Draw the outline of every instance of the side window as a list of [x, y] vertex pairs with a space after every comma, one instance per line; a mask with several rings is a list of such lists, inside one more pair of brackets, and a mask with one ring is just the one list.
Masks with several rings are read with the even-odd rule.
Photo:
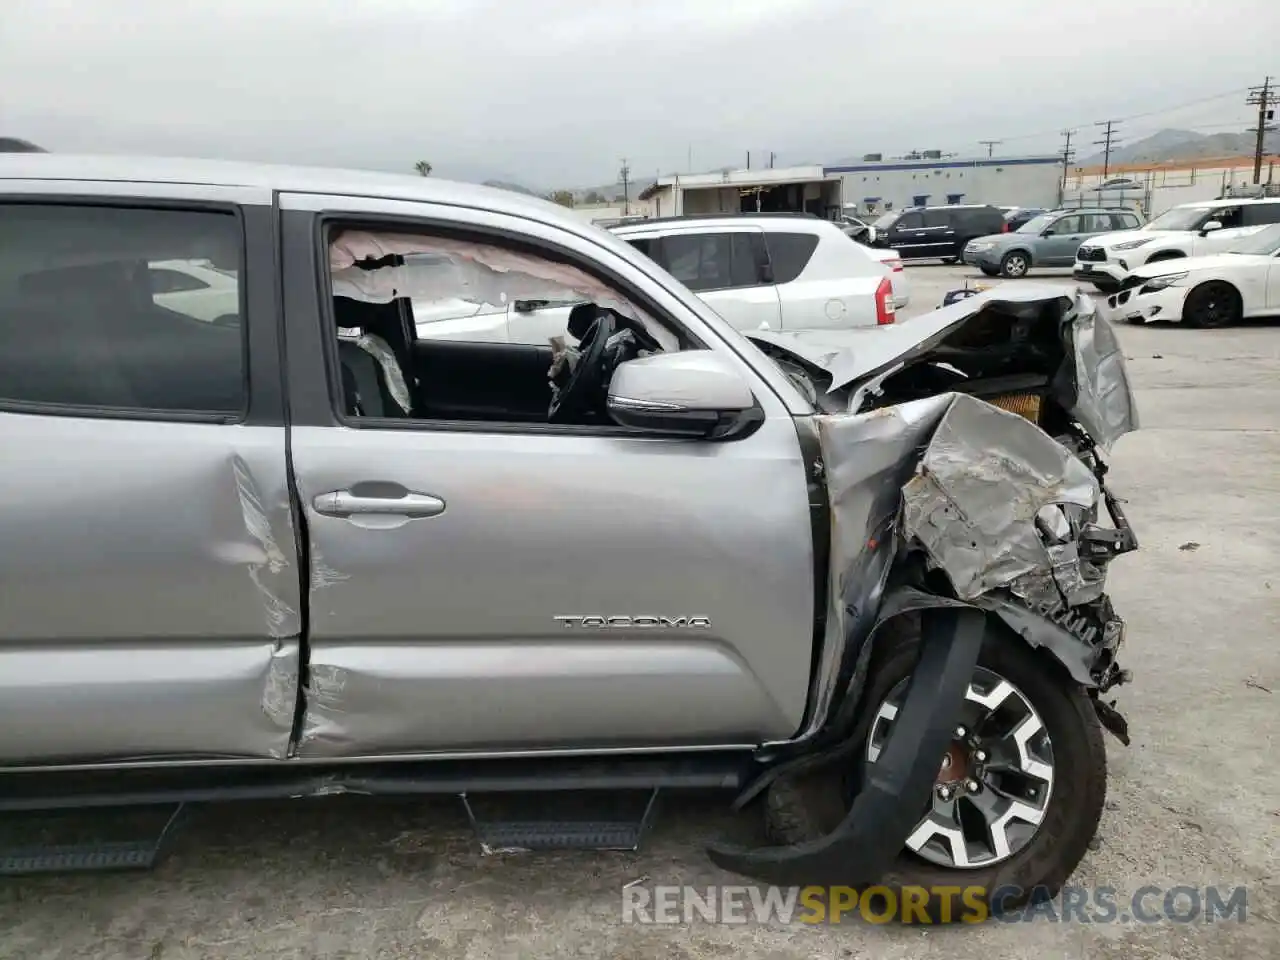
[[1081, 216], [1081, 224], [1079, 230], [1080, 233], [1091, 234], [1095, 234], [1107, 232], [1110, 228], [1110, 215], [1106, 214], [1087, 214]]
[[[0, 207], [0, 400], [82, 408], [108, 417], [112, 410], [231, 416], [242, 414], [247, 404], [245, 352], [240, 321], [243, 230], [235, 213], [45, 204], [11, 204]], [[210, 294], [167, 275], [173, 263], [208, 262], [223, 282]]]
[[1109, 214], [1110, 225], [1109, 229], [1117, 231], [1136, 229], [1139, 225], [1136, 217], [1130, 214], [1117, 213]]
[[1082, 232], [1081, 225], [1082, 217], [1077, 215], [1063, 216], [1052, 224], [1052, 229], [1055, 236], [1071, 236]]
[[681, 348], [681, 339], [603, 279], [528, 238], [517, 246], [487, 237], [473, 241], [414, 231], [399, 223], [384, 230], [333, 228], [327, 244], [332, 300], [330, 335], [336, 344], [330, 382], [336, 409], [348, 418], [616, 427], [605, 404], [611, 372], [627, 360]]
[[944, 228], [951, 225], [951, 216], [949, 212], [941, 209], [930, 209], [923, 212], [923, 226], [926, 228]]
[[1273, 202], [1253, 204], [1243, 207], [1243, 226], [1250, 226], [1280, 223], [1280, 203]]
[[904, 213], [892, 228], [894, 230], [908, 230], [919, 229], [924, 226], [924, 222], [923, 215], [918, 212]]
[[796, 280], [806, 267], [817, 247], [819, 238], [812, 234], [783, 232], [766, 232], [765, 241], [773, 271], [773, 280], [775, 284], [784, 284]]
[[1243, 215], [1243, 208], [1239, 206], [1223, 208], [1214, 211], [1212, 215], [1206, 220], [1215, 220], [1219, 221], [1224, 229], [1228, 229], [1237, 228], [1245, 225]]
[[733, 233], [670, 234], [661, 239], [661, 263], [673, 276], [695, 292], [725, 289], [734, 286], [733, 255], [734, 254]]

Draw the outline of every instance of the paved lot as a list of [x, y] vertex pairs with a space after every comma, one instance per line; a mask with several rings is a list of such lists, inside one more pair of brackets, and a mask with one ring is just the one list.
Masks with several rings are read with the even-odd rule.
[[[560, 957], [679, 958], [1001, 958], [1258, 958], [1280, 954], [1280, 571], [1280, 324], [1209, 333], [1168, 327], [1120, 330], [1138, 387], [1144, 430], [1119, 442], [1113, 483], [1128, 505], [1144, 549], [1117, 562], [1111, 576], [1117, 603], [1132, 625], [1127, 658], [1136, 682], [1118, 693], [1135, 735], [1131, 749], [1110, 742], [1113, 783], [1098, 847], [1083, 866], [1075, 882], [1116, 887], [1122, 899], [1145, 885], [1248, 885], [1248, 922], [1089, 926], [1046, 922], [930, 930], [846, 923], [838, 927], [726, 926], [637, 927], [619, 924], [622, 884], [644, 877], [655, 883], [735, 883], [706, 863], [698, 841], [725, 828], [718, 804], [705, 798], [671, 801], [643, 853], [497, 857], [479, 855], [453, 803], [338, 800], [225, 807], [205, 813], [175, 839], [170, 856], [153, 874], [48, 878], [0, 883], [0, 958], [418, 958]], [[911, 266], [915, 300], [903, 319], [929, 309], [968, 270]]]

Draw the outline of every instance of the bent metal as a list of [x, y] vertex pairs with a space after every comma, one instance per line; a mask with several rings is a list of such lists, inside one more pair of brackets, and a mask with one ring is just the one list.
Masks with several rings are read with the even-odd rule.
[[554, 616], [555, 620], [563, 624], [565, 628], [620, 629], [636, 628], [655, 629], [711, 629], [711, 619], [704, 616], [685, 617], [645, 616], [624, 616], [574, 615], [572, 616]]

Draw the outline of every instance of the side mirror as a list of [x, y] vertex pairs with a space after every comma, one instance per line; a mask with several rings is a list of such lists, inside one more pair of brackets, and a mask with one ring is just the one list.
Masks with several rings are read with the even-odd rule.
[[1201, 229], [1201, 234], [1206, 235], [1211, 232], [1222, 229], [1224, 224], [1217, 220], [1210, 220], [1203, 225]]
[[607, 410], [617, 424], [669, 435], [725, 440], [747, 435], [763, 421], [763, 413], [747, 383], [715, 353], [706, 349], [659, 354], [622, 363], [615, 370], [608, 389]]
[[1055, 230], [1051, 227], [1044, 230], [1041, 234], [1042, 237], [1050, 237], [1055, 235]]

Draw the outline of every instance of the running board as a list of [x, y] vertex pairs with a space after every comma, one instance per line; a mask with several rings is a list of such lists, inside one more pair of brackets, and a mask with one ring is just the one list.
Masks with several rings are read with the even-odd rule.
[[[160, 828], [145, 835], [123, 840], [92, 839], [73, 843], [46, 842], [15, 847], [0, 846], [0, 876], [20, 876], [48, 873], [91, 872], [126, 870], [146, 870], [153, 867], [161, 855], [164, 843], [172, 831], [184, 808], [182, 804], [174, 804]], [[36, 821], [36, 817], [27, 815], [5, 819], [4, 827], [27, 826], [30, 833], [49, 835], [48, 824], [24, 823], [24, 820]], [[103, 810], [95, 818], [101, 826]]]
[[632, 851], [638, 849], [653, 818], [659, 790], [655, 788], [644, 794], [639, 791], [627, 791], [628, 796], [615, 794], [599, 801], [611, 816], [607, 819], [596, 816], [568, 820], [564, 815], [565, 798], [556, 798], [552, 804], [533, 804], [537, 797], [522, 801], [523, 812], [531, 805], [544, 807], [545, 816], [531, 818], [523, 815], [520, 820], [505, 820], [498, 806], [511, 803], [509, 795], [498, 804], [492, 795], [459, 794], [475, 836], [485, 854], [556, 850], [599, 850]]

